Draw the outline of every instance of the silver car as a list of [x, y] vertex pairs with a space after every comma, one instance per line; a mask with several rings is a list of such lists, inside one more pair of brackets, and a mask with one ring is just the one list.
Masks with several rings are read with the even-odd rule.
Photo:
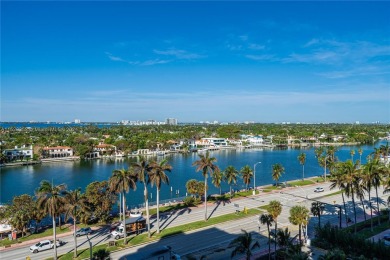
[[76, 237], [83, 236], [83, 235], [92, 234], [93, 231], [91, 231], [93, 230], [89, 227], [85, 228], [82, 228], [76, 231]]

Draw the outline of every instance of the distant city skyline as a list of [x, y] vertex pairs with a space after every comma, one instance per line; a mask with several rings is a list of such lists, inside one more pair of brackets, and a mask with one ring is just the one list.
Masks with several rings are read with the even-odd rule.
[[73, 122], [76, 118], [83, 122], [99, 122], [144, 121], [148, 119], [165, 120], [173, 117], [179, 122], [217, 121], [221, 122], [250, 121], [261, 123], [288, 122], [323, 123], [356, 123], [390, 122], [390, 20], [388, 16], [390, 2], [338, 2], [334, 1], [272, 2], [253, 1], [245, 2], [191, 2], [187, 1], [159, 2], [106, 1], [89, 2], [63, 1], [53, 2], [1, 1], [1, 121]]

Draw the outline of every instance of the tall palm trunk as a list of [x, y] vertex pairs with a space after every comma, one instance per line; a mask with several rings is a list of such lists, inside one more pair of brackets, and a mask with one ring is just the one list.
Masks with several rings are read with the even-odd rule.
[[157, 190], [157, 196], [156, 201], [157, 199], [157, 232], [159, 235], [160, 231], [160, 224], [159, 209], [159, 196], [160, 188], [159, 190], [158, 186], [156, 186]]
[[352, 194], [352, 200], [354, 211], [354, 224], [355, 222], [354, 229], [355, 234], [357, 231], [357, 227], [356, 223], [357, 225], [356, 211], [356, 207], [355, 202], [353, 189], [351, 190]]
[[120, 198], [119, 199], [119, 221], [122, 221], [123, 216], [122, 205], [122, 193], [119, 193]]
[[302, 165], [303, 171], [303, 176], [302, 180], [304, 180], [304, 164]]
[[[344, 209], [345, 215], [346, 226], [348, 227], [348, 219], [347, 214], [348, 216], [345, 202], [344, 193], [343, 191], [342, 193], [342, 197]], [[341, 214], [340, 217], [341, 219]]]
[[150, 226], [149, 211], [148, 194], [146, 183], [144, 181], [144, 194], [145, 202], [147, 217], [148, 234], [148, 238], [152, 237], [151, 236]]
[[267, 223], [268, 235], [268, 240], [269, 252], [268, 256], [269, 254], [269, 260], [271, 259], [271, 245], [270, 232], [270, 228], [269, 223]]
[[318, 213], [319, 224], [319, 228], [321, 228], [320, 220], [321, 218], [321, 208]]
[[277, 227], [277, 219], [275, 219], [275, 229], [274, 233], [275, 231], [274, 236], [274, 240], [275, 238], [274, 245], [275, 251], [274, 251], [276, 255], [277, 239], [276, 241]]
[[54, 242], [53, 242], [54, 244], [54, 260], [57, 260], [57, 252], [56, 237], [56, 225], [55, 216], [52, 217], [53, 225], [53, 236], [54, 240], [53, 238]]
[[299, 242], [302, 247], [302, 243], [301, 234], [302, 226], [303, 225], [299, 224]]
[[360, 196], [359, 195], [361, 203], [363, 208], [363, 212], [365, 221], [367, 220], [365, 212], [364, 202], [362, 197]]
[[205, 207], [205, 221], [207, 221], [207, 172], [205, 175], [205, 196], [204, 201], [205, 199], [204, 203]]
[[127, 236], [126, 224], [125, 222], [126, 218], [125, 201], [125, 194], [123, 190], [122, 192], [122, 208], [123, 218], [122, 222], [124, 235], [124, 243], [126, 246], [127, 242], [126, 238]]
[[379, 215], [378, 220], [378, 225], [380, 225], [380, 214], [379, 201], [378, 192], [378, 188], [379, 187], [375, 186], [376, 191], [377, 203], [377, 207], [378, 217]]
[[324, 173], [324, 179], [326, 183], [326, 175], [327, 161], [326, 157], [325, 155], [325, 160]]
[[76, 215], [76, 211], [75, 209], [73, 221], [74, 222], [73, 226], [74, 242], [74, 258], [77, 258], [77, 242], [76, 229], [76, 225], [77, 221], [75, 215]]
[[373, 230], [373, 216], [372, 207], [371, 196], [370, 194], [371, 190], [369, 186], [368, 193], [369, 198], [370, 214], [371, 230], [372, 232]]

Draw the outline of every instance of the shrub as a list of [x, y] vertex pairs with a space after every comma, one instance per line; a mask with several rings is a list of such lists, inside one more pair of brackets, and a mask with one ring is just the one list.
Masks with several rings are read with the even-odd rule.
[[201, 202], [199, 198], [195, 198], [190, 196], [183, 199], [183, 204], [188, 207], [195, 206], [199, 205]]

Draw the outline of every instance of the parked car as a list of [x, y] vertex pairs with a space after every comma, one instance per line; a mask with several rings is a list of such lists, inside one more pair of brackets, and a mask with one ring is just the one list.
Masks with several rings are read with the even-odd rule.
[[324, 192], [324, 188], [320, 187], [318, 187], [314, 189], [314, 192]]
[[83, 236], [83, 235], [92, 234], [93, 231], [91, 231], [93, 230], [89, 227], [85, 228], [82, 228], [76, 231], [76, 237]]
[[[30, 247], [30, 252], [34, 253], [38, 253], [38, 252], [54, 248], [54, 244], [53, 241], [49, 240], [43, 240]], [[58, 240], [56, 242], [56, 246], [58, 247], [64, 244], [62, 241]]]

